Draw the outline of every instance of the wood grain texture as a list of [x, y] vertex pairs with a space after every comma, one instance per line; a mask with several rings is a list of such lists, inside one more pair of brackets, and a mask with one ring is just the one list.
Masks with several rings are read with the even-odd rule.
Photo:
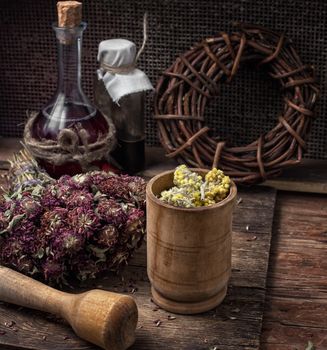
[[[136, 342], [130, 349], [135, 350], [171, 349], [188, 350], [216, 349], [223, 350], [250, 350], [259, 349], [259, 340], [261, 332], [265, 294], [265, 288], [276, 190], [262, 187], [256, 187], [251, 189], [242, 189], [239, 193], [240, 202], [236, 208], [233, 225], [232, 274], [226, 298], [220, 306], [209, 312], [193, 316], [174, 315], [157, 308], [151, 300], [150, 293], [150, 286], [146, 272], [146, 248], [144, 244], [123, 272], [122, 276], [105, 276], [83, 289], [98, 288], [128, 294], [134, 297], [139, 309], [139, 321], [136, 333]], [[61, 320], [45, 314], [23, 308], [18, 308], [9, 304], [1, 304], [0, 309], [0, 349], [64, 350], [73, 349], [96, 349], [96, 347], [76, 337], [71, 329]]]
[[[182, 314], [195, 314], [207, 311], [219, 305], [226, 295], [228, 282], [231, 274], [232, 217], [236, 202], [237, 190], [236, 186], [232, 181], [228, 197], [216, 204], [209, 207], [201, 207], [189, 209], [183, 208], [177, 208], [167, 204], [158, 199], [161, 192], [174, 186], [173, 181], [175, 171], [168, 171], [160, 174], [149, 181], [146, 188], [147, 216], [147, 270], [151, 285], [151, 291], [154, 302], [166, 310]], [[194, 169], [192, 170], [204, 177], [208, 170]]]
[[0, 265], [0, 300], [9, 303], [54, 314], [61, 317], [67, 321], [79, 337], [108, 350], [125, 350], [133, 344], [135, 340], [135, 333], [138, 317], [138, 311], [135, 303], [132, 297], [120, 294], [97, 289], [93, 289], [82, 293], [66, 293], [52, 288], [40, 282]]
[[327, 244], [327, 197], [322, 195], [286, 193], [279, 193], [276, 208], [276, 214], [274, 220], [274, 229], [267, 286], [267, 292], [262, 340], [262, 350], [289, 350], [304, 349], [310, 339], [318, 350], [327, 349], [327, 280], [326, 276], [327, 268], [326, 252]]

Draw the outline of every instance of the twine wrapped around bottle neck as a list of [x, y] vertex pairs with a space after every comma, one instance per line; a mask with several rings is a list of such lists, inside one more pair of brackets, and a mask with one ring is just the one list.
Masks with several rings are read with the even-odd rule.
[[143, 19], [143, 41], [142, 45], [138, 51], [133, 62], [129, 65], [115, 66], [110, 65], [102, 61], [100, 65], [100, 67], [102, 70], [111, 74], [126, 74], [136, 69], [139, 58], [143, 52], [148, 38], [147, 33], [148, 24], [147, 13], [145, 13]]

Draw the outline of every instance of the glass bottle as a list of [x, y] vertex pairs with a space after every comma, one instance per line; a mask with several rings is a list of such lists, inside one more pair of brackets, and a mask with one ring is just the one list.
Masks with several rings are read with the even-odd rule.
[[103, 113], [111, 118], [115, 126], [116, 130], [117, 144], [115, 149], [111, 154], [112, 156], [124, 171], [131, 174], [135, 174], [143, 169], [145, 165], [145, 133], [144, 118], [145, 92], [139, 92], [128, 95], [121, 98], [118, 105], [111, 99], [102, 81], [95, 78], [95, 102], [97, 106]]
[[100, 67], [95, 78], [94, 87], [95, 104], [106, 116], [110, 117], [114, 124], [116, 129], [117, 146], [111, 155], [124, 171], [131, 174], [135, 174], [143, 169], [145, 165], [145, 102], [146, 90], [152, 90], [153, 88], [147, 76], [140, 70], [135, 67], [136, 59], [136, 47], [134, 43], [128, 40], [122, 39], [111, 39], [100, 42], [99, 49], [98, 59], [100, 63]]
[[[73, 128], [77, 124], [88, 132], [89, 136], [88, 143], [92, 143], [97, 141], [99, 135], [105, 135], [108, 131], [108, 122], [101, 112], [93, 106], [83, 92], [81, 86], [81, 56], [82, 36], [86, 26], [86, 22], [81, 22], [78, 26], [70, 28], [53, 25], [58, 44], [58, 84], [56, 93], [53, 97], [42, 109], [39, 113], [33, 125], [32, 136], [39, 140], [56, 140], [60, 131], [65, 128]], [[80, 164], [73, 160], [61, 165], [56, 165], [38, 158], [39, 162], [51, 176], [57, 178], [65, 174], [72, 175], [82, 172], [83, 170]], [[90, 164], [100, 169], [106, 162], [103, 158]], [[82, 145], [82, 140], [79, 139], [79, 145]]]

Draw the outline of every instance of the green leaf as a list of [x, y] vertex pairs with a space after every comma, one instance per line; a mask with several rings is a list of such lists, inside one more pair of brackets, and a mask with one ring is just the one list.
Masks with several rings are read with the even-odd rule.
[[97, 262], [102, 262], [107, 260], [106, 254], [105, 253], [110, 249], [108, 248], [99, 248], [92, 245], [89, 245], [89, 248], [98, 258]]
[[7, 228], [0, 232], [0, 234], [2, 234], [6, 232], [10, 232], [14, 227], [19, 222], [25, 217], [25, 214], [18, 214], [20, 215], [15, 215], [9, 223], [7, 227]]
[[34, 265], [32, 271], [28, 272], [31, 274], [29, 275], [33, 275], [39, 272], [38, 268], [35, 266]]
[[3, 194], [3, 196], [6, 202], [12, 201], [11, 196], [10, 198], [7, 194]]
[[21, 196], [22, 191], [22, 187], [20, 186], [16, 191], [11, 193], [10, 197], [13, 199], [13, 198], [16, 199], [21, 199], [22, 195]]
[[36, 185], [33, 190], [31, 194], [33, 195], [31, 196], [37, 197], [41, 197], [42, 193], [43, 193], [44, 187], [43, 187], [40, 185]]
[[11, 216], [11, 212], [12, 214], [11, 210], [6, 210], [4, 213], [5, 217], [10, 218]]
[[98, 201], [102, 198], [104, 198], [107, 196], [103, 194], [99, 191], [97, 191], [94, 195], [93, 199], [95, 200], [93, 201]]
[[25, 216], [25, 214], [17, 214], [19, 215], [15, 215], [10, 222], [7, 228], [7, 230], [10, 230], [16, 226]]
[[311, 341], [308, 341], [308, 344], [305, 350], [315, 350], [316, 349], [314, 345]]
[[45, 252], [43, 248], [42, 247], [35, 253], [34, 257], [39, 258], [37, 259], [42, 259], [44, 255]]

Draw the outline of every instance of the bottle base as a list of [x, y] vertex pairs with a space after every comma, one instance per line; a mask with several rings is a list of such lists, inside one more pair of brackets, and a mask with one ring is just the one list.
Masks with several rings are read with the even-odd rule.
[[[61, 176], [66, 175], [73, 176], [78, 174], [86, 172], [82, 168], [80, 164], [75, 162], [69, 162], [65, 164], [58, 166], [39, 159], [37, 161], [41, 168], [45, 170], [48, 175], [55, 179], [59, 179]], [[117, 169], [112, 166], [105, 160], [99, 160], [101, 161], [96, 161], [89, 165], [88, 171], [97, 170], [117, 172]]]
[[111, 153], [112, 156], [119, 165], [121, 166], [122, 170], [132, 175], [137, 173], [143, 170], [145, 165], [145, 141], [143, 140], [130, 142], [121, 140], [118, 140], [116, 149]]
[[224, 299], [226, 295], [227, 291], [227, 284], [219, 293], [206, 300], [198, 302], [181, 302], [172, 300], [166, 298], [161, 294], [153, 287], [151, 287], [151, 291], [153, 300], [155, 304], [156, 304], [164, 310], [178, 314], [196, 314], [205, 312], [210, 310], [218, 306]]

